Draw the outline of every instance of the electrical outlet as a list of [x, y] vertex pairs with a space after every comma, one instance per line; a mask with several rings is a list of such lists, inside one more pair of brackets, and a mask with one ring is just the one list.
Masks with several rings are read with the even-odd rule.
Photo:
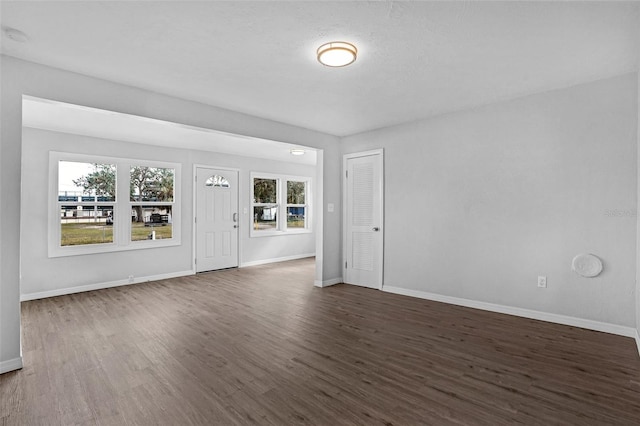
[[129, 283], [133, 283], [134, 281], [134, 277], [133, 275], [129, 275], [128, 278]]
[[538, 276], [538, 287], [542, 288], [546, 288], [547, 286], [547, 277], [545, 276]]

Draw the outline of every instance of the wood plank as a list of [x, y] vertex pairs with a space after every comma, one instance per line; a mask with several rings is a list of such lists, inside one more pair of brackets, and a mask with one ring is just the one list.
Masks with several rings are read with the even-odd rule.
[[221, 271], [22, 303], [24, 369], [0, 376], [0, 425], [134, 424], [315, 425], [401, 425], [640, 424], [640, 362], [633, 339], [576, 328], [385, 293], [356, 286], [338, 285], [323, 289], [313, 288], [314, 263], [311, 259]]

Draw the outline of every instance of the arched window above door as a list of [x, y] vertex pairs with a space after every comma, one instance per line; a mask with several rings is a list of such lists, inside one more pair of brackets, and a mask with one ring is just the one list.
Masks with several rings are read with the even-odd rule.
[[211, 186], [215, 187], [230, 188], [230, 185], [228, 181], [225, 177], [218, 175], [211, 175], [205, 182], [205, 186], [211, 187]]

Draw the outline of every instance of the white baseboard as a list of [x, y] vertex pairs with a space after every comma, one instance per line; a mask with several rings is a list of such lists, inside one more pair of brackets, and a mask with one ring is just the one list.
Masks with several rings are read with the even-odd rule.
[[145, 282], [154, 281], [191, 275], [195, 273], [192, 269], [187, 271], [183, 271], [135, 278], [131, 281], [125, 279], [88, 285], [84, 285], [33, 293], [22, 294], [20, 298], [21, 301], [26, 301], [77, 293], [108, 288], [134, 284]]
[[[384, 286], [382, 290], [387, 292], [446, 303], [478, 309], [544, 321], [582, 328], [635, 338], [639, 342], [636, 329], [629, 327], [562, 315], [490, 303], [420, 291], [388, 286]], [[640, 351], [640, 342], [638, 345]]]
[[330, 279], [322, 281], [318, 280], [314, 281], [314, 286], [319, 287], [326, 287], [331, 286], [337, 284], [343, 283], [343, 281], [342, 277], [337, 277], [339, 278]]
[[23, 368], [23, 364], [22, 357], [18, 357], [10, 360], [4, 361], [0, 361], [0, 374], [4, 374], [5, 373]]
[[256, 266], [266, 264], [281, 262], [300, 259], [304, 258], [313, 257], [315, 256], [315, 253], [305, 253], [307, 254], [302, 254], [275, 258], [259, 260], [255, 261], [243, 262], [238, 266], [241, 267]]
[[635, 339], [639, 355], [640, 357], [640, 334], [639, 330], [636, 329], [635, 332]]
[[[192, 270], [176, 272], [143, 277], [137, 277], [130, 281], [126, 279], [72, 287], [32, 293], [22, 294], [20, 298], [21, 301], [26, 301], [71, 294], [76, 293], [134, 284], [191, 275], [196, 273]], [[276, 258], [244, 263], [240, 265], [241, 267], [252, 266], [298, 259], [312, 257], [316, 256], [314, 252], [309, 254], [305, 254]]]

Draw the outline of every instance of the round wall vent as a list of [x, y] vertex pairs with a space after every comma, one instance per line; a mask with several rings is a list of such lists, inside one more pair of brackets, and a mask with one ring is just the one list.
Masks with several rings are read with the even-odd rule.
[[589, 278], [598, 276], [601, 272], [603, 268], [602, 261], [596, 256], [592, 254], [580, 254], [575, 256], [572, 262], [572, 268], [574, 272], [581, 276]]

